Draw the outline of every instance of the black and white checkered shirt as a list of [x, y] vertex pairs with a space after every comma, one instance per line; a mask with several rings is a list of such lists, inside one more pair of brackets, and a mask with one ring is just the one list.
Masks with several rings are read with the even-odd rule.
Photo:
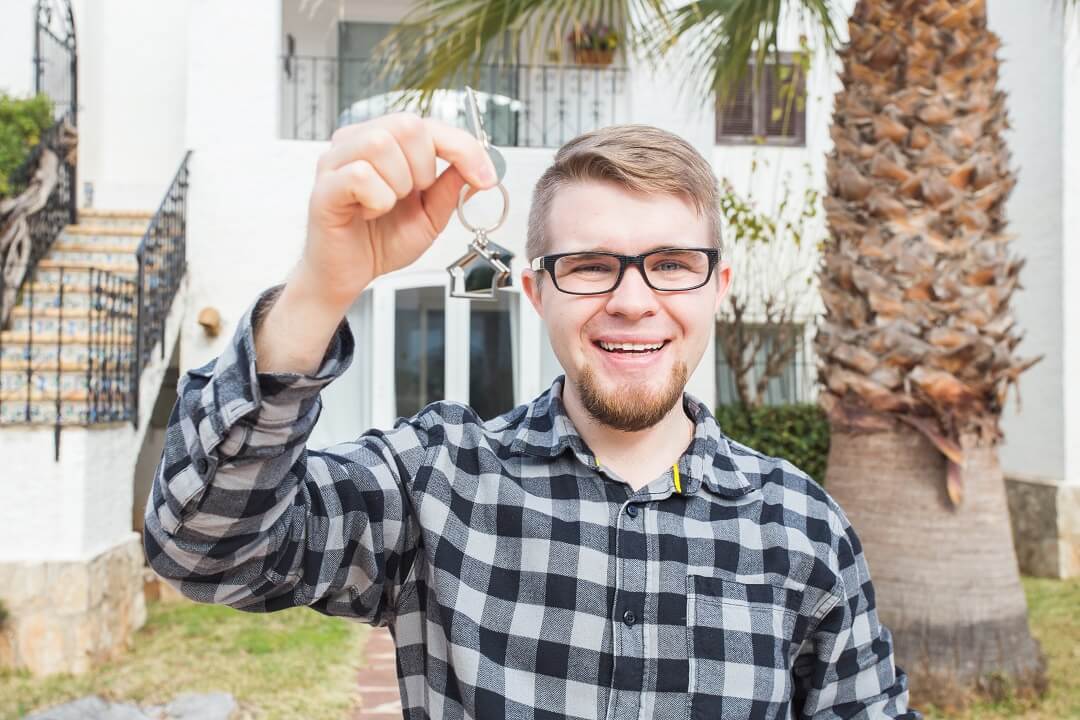
[[315, 374], [256, 373], [253, 328], [274, 294], [265, 291], [245, 314], [223, 355], [183, 376], [145, 518], [145, 548], [152, 568], [191, 599], [262, 612], [302, 605], [390, 629], [396, 642], [399, 682], [405, 718], [586, 718], [625, 719], [922, 718], [907, 706], [907, 675], [893, 664], [891, 633], [878, 620], [871, 581], [858, 538], [842, 511], [823, 489], [786, 461], [770, 458], [724, 437], [708, 409], [688, 394], [683, 407], [695, 424], [694, 438], [675, 467], [635, 492], [598, 462], [569, 420], [561, 401], [562, 377], [534, 401], [486, 422], [460, 402], [435, 402], [388, 431], [370, 430], [356, 439], [317, 451], [304, 447], [321, 409], [319, 391], [350, 364], [355, 341], [343, 320]]

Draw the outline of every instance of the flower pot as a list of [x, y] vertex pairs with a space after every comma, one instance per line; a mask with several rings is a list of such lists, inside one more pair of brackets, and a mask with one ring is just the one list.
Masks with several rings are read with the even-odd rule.
[[575, 62], [580, 65], [598, 65], [603, 66], [610, 65], [614, 59], [614, 49], [575, 49]]

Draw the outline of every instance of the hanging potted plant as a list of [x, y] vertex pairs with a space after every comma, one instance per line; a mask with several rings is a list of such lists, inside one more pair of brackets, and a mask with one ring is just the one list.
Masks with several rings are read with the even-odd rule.
[[613, 61], [615, 50], [618, 44], [618, 33], [605, 24], [598, 22], [590, 22], [582, 24], [575, 23], [567, 38], [569, 45], [573, 49], [575, 62], [580, 65], [609, 65]]

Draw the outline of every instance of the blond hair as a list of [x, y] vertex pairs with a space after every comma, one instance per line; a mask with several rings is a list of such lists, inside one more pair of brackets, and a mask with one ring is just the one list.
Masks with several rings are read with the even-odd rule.
[[626, 124], [605, 127], [582, 134], [564, 144], [556, 153], [553, 163], [540, 178], [535, 187], [527, 226], [526, 257], [530, 260], [544, 254], [548, 249], [547, 226], [555, 194], [561, 187], [584, 180], [610, 180], [631, 192], [658, 192], [681, 197], [691, 202], [699, 216], [704, 215], [709, 225], [709, 234], [716, 248], [722, 248], [719, 200], [717, 180], [709, 164], [693, 146], [675, 134], [648, 125]]

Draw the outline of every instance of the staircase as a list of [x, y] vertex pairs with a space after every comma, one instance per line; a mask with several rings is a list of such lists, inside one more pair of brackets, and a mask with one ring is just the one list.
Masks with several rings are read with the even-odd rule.
[[78, 225], [67, 225], [38, 265], [32, 279], [25, 283], [10, 317], [9, 327], [0, 332], [0, 423], [73, 425], [130, 420], [123, 401], [132, 388], [136, 336], [134, 299], [138, 282], [137, 250], [154, 213], [146, 211], [81, 210]]

